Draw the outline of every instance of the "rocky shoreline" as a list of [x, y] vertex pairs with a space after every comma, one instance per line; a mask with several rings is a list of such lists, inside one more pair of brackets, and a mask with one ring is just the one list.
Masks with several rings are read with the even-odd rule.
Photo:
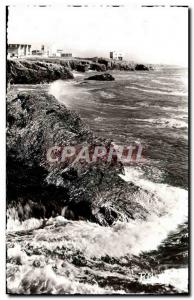
[[[40, 90], [36, 90], [22, 93], [16, 93], [10, 90], [7, 94], [7, 203], [8, 211], [14, 208], [16, 217], [23, 220], [33, 217], [40, 218], [48, 218], [52, 216], [62, 215], [67, 218], [75, 220], [84, 219], [104, 225], [110, 225], [117, 220], [136, 219], [146, 219], [147, 213], [145, 209], [130, 196], [138, 191], [138, 187], [127, 183], [118, 176], [124, 172], [121, 162], [106, 162], [102, 159], [86, 164], [78, 162], [73, 165], [67, 161], [63, 164], [49, 164], [45, 157], [49, 147], [56, 145], [78, 145], [103, 146], [107, 149], [111, 147], [111, 141], [95, 137], [88, 127], [82, 121], [77, 114], [69, 110], [52, 96]], [[8, 60], [7, 65], [7, 79], [9, 84], [32, 84], [48, 82], [59, 79], [72, 79], [74, 75], [70, 72], [77, 67], [66, 61], [54, 61]]]
[[70, 79], [74, 79], [73, 75], [70, 70], [66, 67], [60, 64], [43, 62], [43, 61], [18, 60], [8, 60], [7, 63], [7, 83], [10, 84], [31, 84], [46, 83], [59, 79], [64, 79], [62, 80]]
[[74, 78], [72, 71], [77, 71], [82, 73], [90, 70], [98, 72], [104, 72], [109, 70], [130, 71], [148, 71], [154, 67], [142, 64], [137, 64], [121, 61], [112, 61], [105, 59], [94, 59], [96, 60], [88, 59], [72, 59], [48, 58], [29, 58], [27, 59], [19, 59], [7, 60], [7, 82], [11, 84], [30, 84], [47, 83], [59, 79], [65, 80]]
[[120, 162], [107, 162], [100, 158], [95, 162], [85, 164], [78, 162], [73, 165], [69, 162], [62, 164], [50, 164], [46, 159], [47, 150], [54, 145], [87, 145], [98, 146], [103, 145], [107, 148], [111, 146], [111, 141], [102, 139], [94, 136], [87, 126], [83, 123], [79, 116], [62, 105], [52, 96], [40, 91], [21, 93], [16, 94], [9, 92], [7, 96], [7, 205], [8, 209], [15, 207], [17, 216], [21, 221], [31, 217], [42, 218], [48, 218], [52, 216], [63, 215], [67, 218], [76, 220], [83, 219], [96, 222], [102, 225], [111, 225], [115, 220], [138, 219], [136, 218], [145, 219], [147, 214], [146, 210], [131, 197], [134, 192], [138, 192], [138, 188], [132, 184], [130, 185], [123, 181], [119, 176], [124, 170]]

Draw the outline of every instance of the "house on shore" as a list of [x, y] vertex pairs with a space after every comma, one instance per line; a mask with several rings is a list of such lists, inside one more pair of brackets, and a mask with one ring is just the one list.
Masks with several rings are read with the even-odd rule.
[[72, 57], [72, 53], [68, 53], [62, 52], [61, 55], [61, 57], [70, 58]]
[[8, 44], [7, 52], [8, 58], [19, 57], [23, 57], [31, 55], [31, 45], [27, 44]]
[[42, 56], [43, 54], [41, 50], [37, 49], [33, 49], [32, 51], [32, 55], [38, 56]]
[[52, 56], [59, 57], [68, 58], [72, 57], [72, 53], [67, 53], [63, 51], [65, 50], [61, 49], [57, 49], [56, 51], [53, 51]]
[[51, 52], [49, 47], [44, 45], [42, 45], [32, 50], [32, 55], [35, 56], [49, 57]]
[[111, 51], [110, 54], [110, 59], [117, 60], [118, 60], [122, 61], [123, 59], [123, 54], [121, 52]]

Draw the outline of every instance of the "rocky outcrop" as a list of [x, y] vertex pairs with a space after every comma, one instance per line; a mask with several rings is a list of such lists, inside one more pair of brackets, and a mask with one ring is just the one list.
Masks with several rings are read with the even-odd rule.
[[8, 60], [7, 63], [7, 82], [13, 84], [33, 84], [49, 82], [59, 79], [73, 79], [73, 75], [69, 70], [69, 69], [64, 66], [60, 64], [43, 62], [42, 61], [20, 60]]
[[149, 71], [149, 67], [148, 67], [143, 64], [136, 64], [135, 66], [135, 70], [138, 71]]
[[15, 94], [11, 92], [7, 94], [7, 205], [8, 209], [15, 209], [20, 219], [23, 220], [31, 217], [42, 218], [49, 218], [50, 216], [63, 215], [67, 218], [78, 220], [79, 219], [85, 219], [105, 225], [111, 225], [114, 221], [119, 220], [146, 218], [147, 214], [146, 210], [135, 199], [138, 192], [138, 188], [132, 184], [128, 184], [119, 177], [119, 173], [123, 173], [123, 166], [118, 162], [108, 162], [101, 159], [91, 163], [83, 163], [81, 160], [74, 164], [68, 160], [63, 163], [50, 163], [47, 159], [47, 150], [55, 145], [89, 145], [93, 147], [97, 145], [103, 145], [109, 148], [112, 142], [92, 136], [92, 133], [82, 121], [79, 116], [62, 105], [58, 103], [55, 98], [40, 91], [32, 92]]
[[97, 63], [91, 63], [90, 66], [90, 70], [99, 71], [103, 72], [106, 71], [106, 65], [105, 64]]
[[61, 65], [61, 66], [69, 69], [70, 70], [74, 70], [82, 72], [89, 70], [89, 69], [94, 71], [103, 72], [107, 70], [131, 71], [139, 70], [141, 71], [144, 70], [153, 70], [153, 66], [152, 65], [140, 64], [135, 64], [134, 62], [124, 61], [113, 60], [105, 58], [101, 58], [99, 57], [83, 59], [84, 58], [72, 58], [68, 59], [49, 57], [50, 58], [43, 57], [33, 58], [35, 57], [30, 57], [29, 56], [28, 61], [37, 62], [44, 62], [50, 64], [50, 63], [55, 64]]
[[111, 74], [106, 73], [102, 74], [99, 74], [91, 76], [85, 79], [87, 80], [91, 80], [104, 81], [114, 81], [115, 79]]
[[80, 72], [84, 72], [88, 71], [88, 66], [83, 64], [79, 64], [78, 66], [77, 64], [76, 71]]
[[110, 65], [110, 60], [105, 58], [97, 58], [97, 62], [100, 64], [106, 65], [105, 66], [107, 70]]

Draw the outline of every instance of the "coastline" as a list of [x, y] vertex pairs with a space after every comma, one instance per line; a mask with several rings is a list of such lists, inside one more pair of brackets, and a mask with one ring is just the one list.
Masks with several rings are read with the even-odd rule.
[[[186, 191], [180, 188], [170, 186], [143, 176], [132, 168], [128, 174], [121, 165], [108, 165], [101, 161], [90, 166], [77, 165], [73, 168], [69, 165], [62, 166], [45, 164], [45, 149], [64, 140], [75, 143], [110, 144], [111, 139], [97, 137], [73, 110], [68, 108], [48, 93], [48, 89], [44, 89], [44, 83], [39, 90], [39, 85], [33, 85], [34, 90], [13, 92], [17, 85], [12, 85], [7, 97], [8, 105], [8, 165], [10, 161], [8, 180], [8, 191], [12, 191], [7, 197], [8, 211], [8, 220], [12, 221], [15, 216], [15, 223], [7, 222], [14, 228], [7, 232], [8, 246], [8, 267], [11, 275], [17, 266], [16, 274], [19, 278], [20, 288], [14, 288], [15, 280], [8, 276], [9, 293], [39, 294], [47, 292], [54, 293], [85, 293], [121, 294], [140, 293], [183, 294], [187, 293], [185, 281], [180, 288], [177, 283], [182, 274], [187, 275], [187, 258], [185, 254], [187, 247], [187, 230], [188, 226], [186, 222], [177, 227], [176, 222], [182, 220], [186, 208], [185, 204], [187, 200]], [[102, 93], [102, 82], [94, 82], [95, 90], [98, 85], [100, 95], [97, 91], [96, 97], [101, 97], [101, 105], [108, 103], [114, 105], [107, 107], [108, 113], [115, 109], [114, 95], [109, 93], [115, 83], [120, 83], [123, 92], [122, 77], [119, 81], [115, 75], [116, 80], [109, 84], [106, 91]], [[75, 79], [65, 80], [65, 91], [68, 92], [68, 87]], [[152, 73], [136, 72], [141, 77]], [[82, 78], [92, 72], [80, 73]], [[176, 253], [169, 258], [168, 250]], [[79, 103], [75, 96], [75, 106]], [[86, 100], [81, 93], [83, 100], [82, 104]], [[126, 105], [120, 113], [127, 109]], [[166, 281], [162, 278], [168, 275]], [[12, 248], [14, 240], [16, 246]], [[24, 273], [27, 267], [28, 274]], [[47, 286], [43, 287], [46, 280]], [[39, 282], [38, 286], [34, 283]]]

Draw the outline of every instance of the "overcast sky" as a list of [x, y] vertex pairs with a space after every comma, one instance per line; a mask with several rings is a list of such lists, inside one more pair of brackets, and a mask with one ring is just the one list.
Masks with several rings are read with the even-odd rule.
[[186, 66], [188, 58], [188, 12], [187, 8], [175, 8], [169, 7], [149, 8], [121, 7], [117, 8], [111, 7], [86, 7], [76, 8], [64, 6], [36, 7], [28, 6], [13, 6], [9, 8], [8, 31], [8, 43], [28, 43], [33, 45], [38, 44], [47, 44], [62, 48], [68, 52], [72, 52], [74, 56], [80, 56], [84, 57], [95, 56], [101, 56], [108, 57], [111, 50], [120, 51], [124, 53], [124, 58], [140, 62], [151, 63], [177, 64]]

